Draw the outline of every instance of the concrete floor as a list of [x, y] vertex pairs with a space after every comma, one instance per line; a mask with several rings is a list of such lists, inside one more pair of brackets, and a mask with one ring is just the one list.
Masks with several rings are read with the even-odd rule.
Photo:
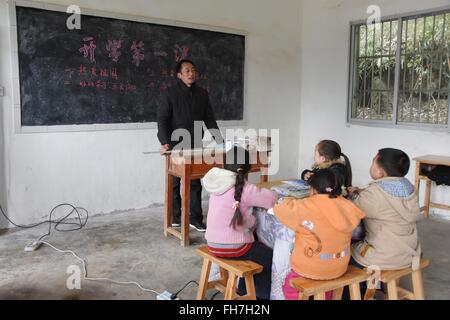
[[[88, 261], [88, 277], [107, 277], [119, 281], [138, 281], [143, 287], [161, 292], [167, 290], [173, 293], [180, 289], [190, 280], [199, 281], [202, 260], [195, 254], [195, 248], [204, 243], [204, 234], [191, 229], [191, 247], [182, 247], [174, 236], [164, 237], [162, 229], [162, 207], [155, 207], [145, 210], [124, 212], [92, 217], [82, 230], [71, 232], [57, 232], [53, 230], [51, 236], [45, 239], [58, 248], [72, 250]], [[68, 290], [66, 284], [69, 274], [65, 272], [70, 265], [79, 264], [72, 255], [59, 253], [47, 246], [43, 246], [34, 252], [24, 252], [25, 245], [48, 231], [48, 226], [45, 225], [31, 229], [14, 229], [0, 231], [0, 299], [155, 299], [156, 295], [150, 292], [145, 292], [133, 285], [120, 285], [104, 282], [81, 281], [81, 290]], [[450, 251], [447, 246], [450, 241], [450, 222], [433, 216], [429, 220], [420, 222], [419, 227], [424, 255], [432, 260], [431, 264], [424, 272], [424, 282], [427, 299], [450, 299], [450, 276], [449, 267]], [[180, 299], [195, 299], [197, 285], [191, 284], [179, 295]], [[211, 291], [207, 295], [208, 299], [215, 291]], [[221, 294], [215, 299], [221, 299]]]

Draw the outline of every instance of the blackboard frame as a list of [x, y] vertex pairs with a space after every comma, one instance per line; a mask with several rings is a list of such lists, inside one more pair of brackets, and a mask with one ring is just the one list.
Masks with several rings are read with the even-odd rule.
[[[122, 130], [157, 129], [157, 122], [133, 123], [97, 124], [67, 125], [35, 126], [22, 126], [21, 119], [21, 108], [19, 62], [18, 41], [16, 6], [48, 10], [60, 12], [66, 12], [68, 6], [59, 5], [47, 3], [22, 0], [11, 0], [8, 2], [9, 10], [9, 19], [11, 52], [13, 103], [14, 133], [21, 133], [69, 132], [101, 131]], [[81, 7], [82, 15], [86, 15], [109, 18], [126, 20], [138, 22], [159, 24], [163, 25], [181, 27], [240, 35], [244, 36], [246, 42], [248, 35], [247, 31], [230, 28], [220, 27], [173, 20], [110, 12], [101, 10]], [[218, 121], [219, 127], [232, 127], [237, 126], [241, 127], [247, 125], [247, 45], [245, 45], [244, 60], [244, 83], [243, 120]]]

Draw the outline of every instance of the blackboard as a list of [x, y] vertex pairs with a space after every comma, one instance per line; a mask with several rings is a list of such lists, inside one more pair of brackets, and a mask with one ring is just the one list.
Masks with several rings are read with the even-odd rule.
[[42, 126], [84, 124], [139, 123], [156, 121], [156, 111], [167, 90], [178, 81], [174, 67], [181, 58], [193, 59], [197, 67], [199, 85], [208, 90], [212, 107], [218, 120], [243, 120], [245, 36], [237, 34], [95, 16], [81, 15], [81, 29], [68, 30], [66, 22], [70, 15], [64, 12], [17, 6], [16, 11], [17, 20], [19, 73], [21, 102], [21, 126]]

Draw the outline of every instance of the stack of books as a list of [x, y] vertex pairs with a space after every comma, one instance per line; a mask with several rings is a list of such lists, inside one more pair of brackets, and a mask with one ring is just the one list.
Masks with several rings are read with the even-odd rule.
[[283, 181], [283, 184], [278, 185], [271, 188], [273, 191], [277, 192], [280, 196], [287, 197], [304, 198], [309, 196], [309, 186], [305, 181], [301, 180], [290, 180], [286, 181]]

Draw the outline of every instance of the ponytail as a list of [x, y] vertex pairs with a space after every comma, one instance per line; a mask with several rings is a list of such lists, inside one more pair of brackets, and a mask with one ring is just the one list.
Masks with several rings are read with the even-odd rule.
[[243, 189], [245, 182], [245, 176], [244, 169], [240, 167], [237, 171], [235, 186], [234, 198], [236, 202], [235, 201], [234, 209], [235, 207], [235, 212], [230, 223], [230, 226], [235, 230], [237, 226], [239, 226], [243, 224], [243, 219], [242, 214], [240, 210], [240, 203]]
[[243, 225], [243, 218], [242, 214], [240, 210], [240, 204], [243, 190], [245, 183], [247, 173], [251, 170], [250, 155], [249, 151], [243, 148], [235, 146], [226, 153], [225, 158], [224, 169], [236, 173], [235, 189], [234, 194], [234, 199], [235, 201], [232, 207], [236, 210], [231, 220], [230, 225], [234, 230], [238, 226]]
[[331, 198], [336, 198], [342, 195], [342, 188], [340, 184], [339, 180], [333, 172], [329, 169], [322, 169], [317, 171], [314, 175], [313, 174], [309, 180], [308, 178], [308, 184], [316, 190], [320, 194], [327, 194]]
[[344, 183], [345, 187], [353, 186], [352, 185], [352, 170], [351, 165], [349, 159], [345, 154], [341, 152], [341, 156], [344, 158], [345, 162], [346, 170], [346, 174]]

